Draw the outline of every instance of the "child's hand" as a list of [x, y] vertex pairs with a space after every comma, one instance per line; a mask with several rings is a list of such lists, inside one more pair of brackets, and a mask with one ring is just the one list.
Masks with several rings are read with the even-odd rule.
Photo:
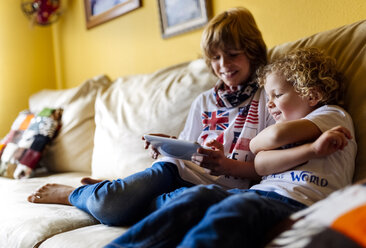
[[[149, 149], [150, 147], [150, 154], [153, 159], [157, 159], [160, 154], [158, 150], [152, 146], [150, 146], [150, 142], [146, 141], [144, 137], [143, 135], [141, 139], [145, 141], [144, 146], [145, 149]], [[164, 134], [160, 134], [161, 133], [157, 134], [148, 134], [151, 135], [158, 136], [162, 137], [171, 138], [177, 139], [176, 138], [175, 136], [171, 136]]]
[[348, 139], [352, 138], [350, 131], [344, 127], [340, 126], [337, 126], [325, 132], [316, 140], [310, 145], [315, 156], [316, 157], [323, 157], [331, 154], [339, 150], [342, 150], [348, 143]]
[[206, 143], [207, 148], [208, 147], [212, 149], [209, 149], [200, 148], [196, 151], [199, 153], [192, 156], [192, 162], [202, 167], [209, 169], [211, 175], [219, 176], [220, 175], [225, 175], [226, 171], [225, 164], [226, 157], [223, 150], [223, 145], [217, 141], [215, 140]]

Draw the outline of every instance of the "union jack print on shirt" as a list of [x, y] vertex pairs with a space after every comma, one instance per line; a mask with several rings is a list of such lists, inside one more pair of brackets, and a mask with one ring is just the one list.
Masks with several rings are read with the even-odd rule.
[[228, 127], [229, 123], [229, 112], [218, 110], [217, 111], [209, 112], [203, 112], [201, 117], [203, 126], [203, 131], [216, 130], [224, 130]]

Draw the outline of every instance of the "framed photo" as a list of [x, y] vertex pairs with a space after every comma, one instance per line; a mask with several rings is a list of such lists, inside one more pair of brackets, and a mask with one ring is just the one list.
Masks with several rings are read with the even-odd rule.
[[86, 25], [88, 29], [108, 21], [133, 10], [141, 6], [140, 0], [84, 0], [86, 20]]
[[207, 2], [206, 0], [158, 0], [159, 12], [160, 16], [161, 30], [163, 38], [166, 38], [195, 29], [204, 26], [208, 22], [209, 16]]

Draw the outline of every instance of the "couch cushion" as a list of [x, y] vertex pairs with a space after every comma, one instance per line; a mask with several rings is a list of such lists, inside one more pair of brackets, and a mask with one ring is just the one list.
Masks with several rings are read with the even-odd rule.
[[114, 227], [108, 226], [101, 224], [97, 224], [76, 229], [66, 232], [58, 234], [48, 239], [39, 246], [39, 248], [66, 248], [75, 247], [76, 243], [78, 248], [98, 248], [103, 247], [108, 244], [115, 239], [122, 235], [128, 228], [122, 227]]
[[359, 180], [366, 177], [366, 144], [366, 20], [359, 22], [316, 34], [312, 36], [301, 39], [297, 41], [286, 43], [272, 48], [269, 52], [270, 60], [290, 50], [301, 47], [313, 46], [321, 48], [329, 55], [335, 58], [340, 71], [344, 74], [347, 89], [345, 93], [346, 101], [346, 108], [353, 118], [355, 128], [356, 138], [358, 145], [358, 152], [356, 160], [355, 176], [354, 180]]
[[150, 166], [153, 161], [150, 157], [148, 152], [143, 147], [142, 135], [148, 133], [164, 133], [177, 136], [183, 128], [191, 103], [198, 94], [212, 87], [216, 80], [208, 70], [203, 60], [197, 60], [190, 63], [185, 63], [167, 68], [148, 75], [137, 75], [118, 78], [112, 85], [97, 96], [95, 118], [96, 126], [94, 148], [92, 164], [92, 173], [94, 177], [105, 178], [113, 178], [124, 177]]
[[22, 180], [14, 180], [6, 178], [0, 178], [0, 194], [2, 198], [0, 206], [0, 247], [36, 247], [37, 244], [54, 235], [63, 232], [98, 223], [95, 219], [88, 214], [74, 207], [64, 205], [50, 204], [36, 204], [27, 202], [27, 197], [39, 187], [47, 183], [61, 183], [73, 186], [79, 186], [81, 177], [88, 175], [84, 173], [65, 173], [52, 176], [33, 178]]
[[107, 76], [99, 76], [88, 80], [79, 86], [75, 88], [64, 90], [43, 90], [31, 96], [29, 102], [29, 107], [32, 112], [38, 112], [45, 107], [56, 108], [63, 108], [62, 125], [58, 135], [48, 147], [40, 163], [53, 172], [67, 172], [72, 171], [87, 172], [91, 172], [91, 163], [93, 148], [94, 132], [95, 128], [94, 117], [94, 105], [97, 92], [104, 88], [109, 86], [111, 82]]

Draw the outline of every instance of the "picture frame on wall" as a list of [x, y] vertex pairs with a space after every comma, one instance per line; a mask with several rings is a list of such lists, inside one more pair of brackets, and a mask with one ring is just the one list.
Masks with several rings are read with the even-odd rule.
[[158, 0], [159, 13], [160, 17], [161, 30], [163, 38], [167, 38], [199, 28], [203, 26], [208, 22], [209, 18], [209, 9], [206, 0]]
[[87, 29], [89, 29], [96, 26], [106, 22], [117, 17], [127, 13], [140, 7], [141, 7], [141, 0], [84, 0], [85, 13], [86, 19], [86, 25]]

